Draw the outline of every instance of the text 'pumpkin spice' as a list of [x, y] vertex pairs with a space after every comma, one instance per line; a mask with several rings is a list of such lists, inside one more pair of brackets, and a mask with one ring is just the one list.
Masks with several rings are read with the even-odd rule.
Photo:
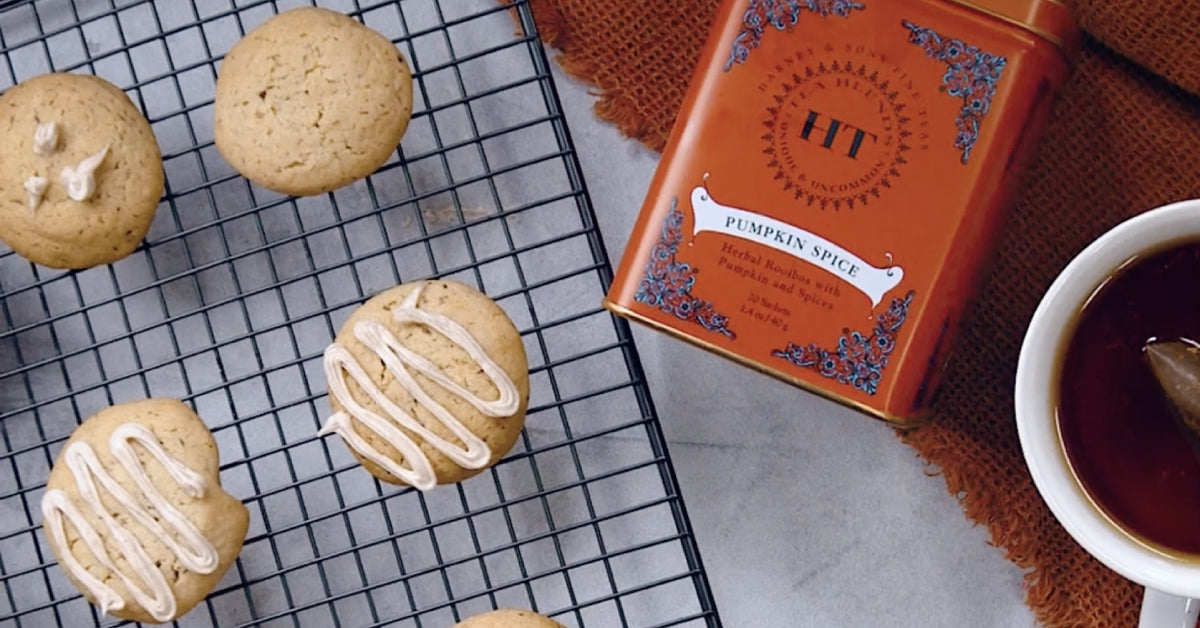
[[946, 362], [965, 302], [974, 294], [1025, 164], [1032, 155], [1057, 89], [1068, 75], [1079, 34], [1069, 10], [1054, 0], [800, 0], [726, 0], [720, 10], [605, 303], [610, 309], [778, 377], [886, 419], [903, 424], [923, 417]]

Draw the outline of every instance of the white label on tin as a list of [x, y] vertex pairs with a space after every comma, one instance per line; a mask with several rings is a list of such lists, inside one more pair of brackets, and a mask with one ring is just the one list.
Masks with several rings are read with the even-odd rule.
[[878, 305], [886, 294], [902, 281], [904, 274], [903, 269], [896, 265], [876, 267], [839, 245], [815, 233], [758, 213], [721, 204], [712, 198], [705, 187], [698, 186], [690, 192], [694, 218], [693, 235], [710, 231], [759, 243], [813, 265], [841, 279], [863, 293], [871, 300], [872, 308]]

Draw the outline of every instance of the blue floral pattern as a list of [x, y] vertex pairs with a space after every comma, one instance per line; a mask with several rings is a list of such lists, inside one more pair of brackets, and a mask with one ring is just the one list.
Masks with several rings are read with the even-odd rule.
[[677, 199], [673, 199], [670, 210], [664, 218], [659, 240], [650, 250], [650, 257], [645, 266], [645, 273], [634, 296], [636, 301], [655, 307], [682, 320], [693, 322], [710, 331], [716, 332], [734, 339], [736, 334], [727, 327], [728, 318], [717, 312], [712, 302], [691, 296], [699, 270], [684, 262], [677, 259], [676, 255], [683, 238], [682, 232], [683, 214], [677, 207]]
[[733, 40], [730, 55], [724, 66], [724, 71], [729, 71], [734, 63], [744, 64], [752, 50], [758, 47], [768, 24], [781, 31], [789, 30], [797, 23], [801, 11], [805, 9], [823, 18], [832, 15], [845, 18], [854, 10], [861, 10], [865, 8], [862, 3], [851, 0], [750, 0], [749, 6], [743, 14], [742, 28]]
[[830, 350], [813, 343], [806, 345], [788, 344], [785, 349], [772, 351], [772, 356], [784, 359], [797, 366], [816, 370], [823, 376], [851, 386], [870, 395], [874, 395], [895, 345], [898, 332], [907, 317], [909, 306], [915, 294], [910, 291], [906, 296], [893, 299], [887, 310], [877, 315], [873, 329], [869, 335], [856, 331], [844, 330], [834, 349]]
[[909, 42], [923, 48], [928, 57], [944, 62], [948, 67], [942, 80], [944, 89], [950, 96], [963, 99], [963, 105], [955, 121], [956, 126], [955, 147], [962, 151], [961, 162], [968, 163], [969, 153], [977, 141], [980, 123], [988, 111], [1006, 62], [1004, 57], [984, 52], [957, 39], [945, 38], [929, 28], [917, 26], [904, 19], [901, 24], [910, 31]]

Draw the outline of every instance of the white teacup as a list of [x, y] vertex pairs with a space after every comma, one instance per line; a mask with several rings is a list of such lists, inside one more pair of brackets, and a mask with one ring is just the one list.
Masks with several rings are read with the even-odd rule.
[[1126, 261], [1141, 253], [1157, 250], [1176, 242], [1200, 239], [1200, 199], [1171, 204], [1145, 212], [1120, 224], [1093, 242], [1068, 264], [1045, 294], [1031, 320], [1020, 353], [1015, 386], [1016, 423], [1025, 460], [1037, 488], [1051, 511], [1075, 540], [1102, 563], [1127, 579], [1145, 586], [1139, 626], [1143, 628], [1195, 628], [1200, 601], [1200, 560], [1190, 561], [1153, 550], [1114, 525], [1087, 496], [1069, 466], [1057, 427], [1054, 407], [1058, 390], [1060, 356], [1067, 344], [1076, 317], [1089, 296]]

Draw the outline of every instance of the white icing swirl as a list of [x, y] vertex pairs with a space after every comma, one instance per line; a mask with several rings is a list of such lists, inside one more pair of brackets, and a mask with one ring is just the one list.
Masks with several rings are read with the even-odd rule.
[[99, 151], [85, 158], [74, 168], [69, 166], [62, 168], [61, 177], [70, 199], [81, 202], [88, 200], [95, 192], [97, 186], [94, 173], [104, 160], [110, 148], [107, 145]]
[[76, 580], [93, 594], [102, 612], [124, 609], [126, 601], [118, 592], [88, 572], [72, 553], [65, 532], [64, 518], [74, 527], [96, 561], [121, 581], [133, 600], [160, 623], [171, 619], [177, 610], [176, 600], [163, 573], [134, 534], [120, 523], [103, 504], [97, 483], [136, 521], [171, 550], [185, 569], [202, 574], [210, 574], [218, 568], [219, 557], [216, 549], [187, 518], [166, 500], [150, 480], [130, 443], [137, 442], [160, 463], [185, 494], [195, 499], [203, 497], [207, 485], [202, 477], [168, 454], [151, 431], [140, 424], [126, 423], [114, 430], [109, 439], [110, 451], [142, 493], [139, 498], [131, 494], [102, 466], [93, 448], [85, 441], [73, 442], [63, 454], [63, 461], [74, 477], [79, 496], [94, 517], [101, 520], [132, 573], [128, 574], [120, 570], [106, 548], [104, 540], [74, 502], [60, 489], [47, 491], [41, 503], [42, 514], [51, 538], [60, 548], [61, 562]]
[[[416, 441], [396, 426], [407, 428], [464, 469], [479, 469], [486, 466], [492, 454], [486, 443], [467, 428], [443, 406], [430, 397], [408, 371], [409, 366], [491, 418], [512, 416], [520, 406], [519, 394], [513, 381], [484, 351], [476, 339], [459, 324], [445, 315], [419, 310], [417, 303], [422, 286], [410, 292], [401, 304], [392, 310], [393, 320], [399, 324], [412, 323], [425, 326], [442, 334], [465, 351], [497, 388], [500, 396], [494, 401], [483, 400], [452, 380], [430, 361], [408, 349], [383, 325], [374, 321], [360, 321], [352, 328], [355, 338], [379, 357], [398, 383], [465, 445], [459, 446], [436, 435], [384, 394], [345, 347], [337, 343], [330, 345], [324, 353], [324, 366], [330, 393], [345, 410], [332, 415], [318, 434], [338, 433], [350, 447], [406, 483], [422, 491], [433, 489], [437, 479], [429, 460]], [[369, 444], [354, 428], [351, 418], [377, 434], [398, 451], [410, 467], [405, 468]], [[387, 416], [382, 416], [363, 407], [350, 395], [345, 375], [350, 376]]]
[[28, 206], [31, 212], [35, 211], [42, 201], [48, 186], [48, 180], [44, 177], [34, 175], [27, 178], [23, 183], [23, 187], [26, 192]]
[[52, 121], [44, 122], [38, 123], [35, 129], [32, 148], [34, 153], [38, 156], [44, 158], [49, 157], [57, 151], [59, 139], [57, 122]]

